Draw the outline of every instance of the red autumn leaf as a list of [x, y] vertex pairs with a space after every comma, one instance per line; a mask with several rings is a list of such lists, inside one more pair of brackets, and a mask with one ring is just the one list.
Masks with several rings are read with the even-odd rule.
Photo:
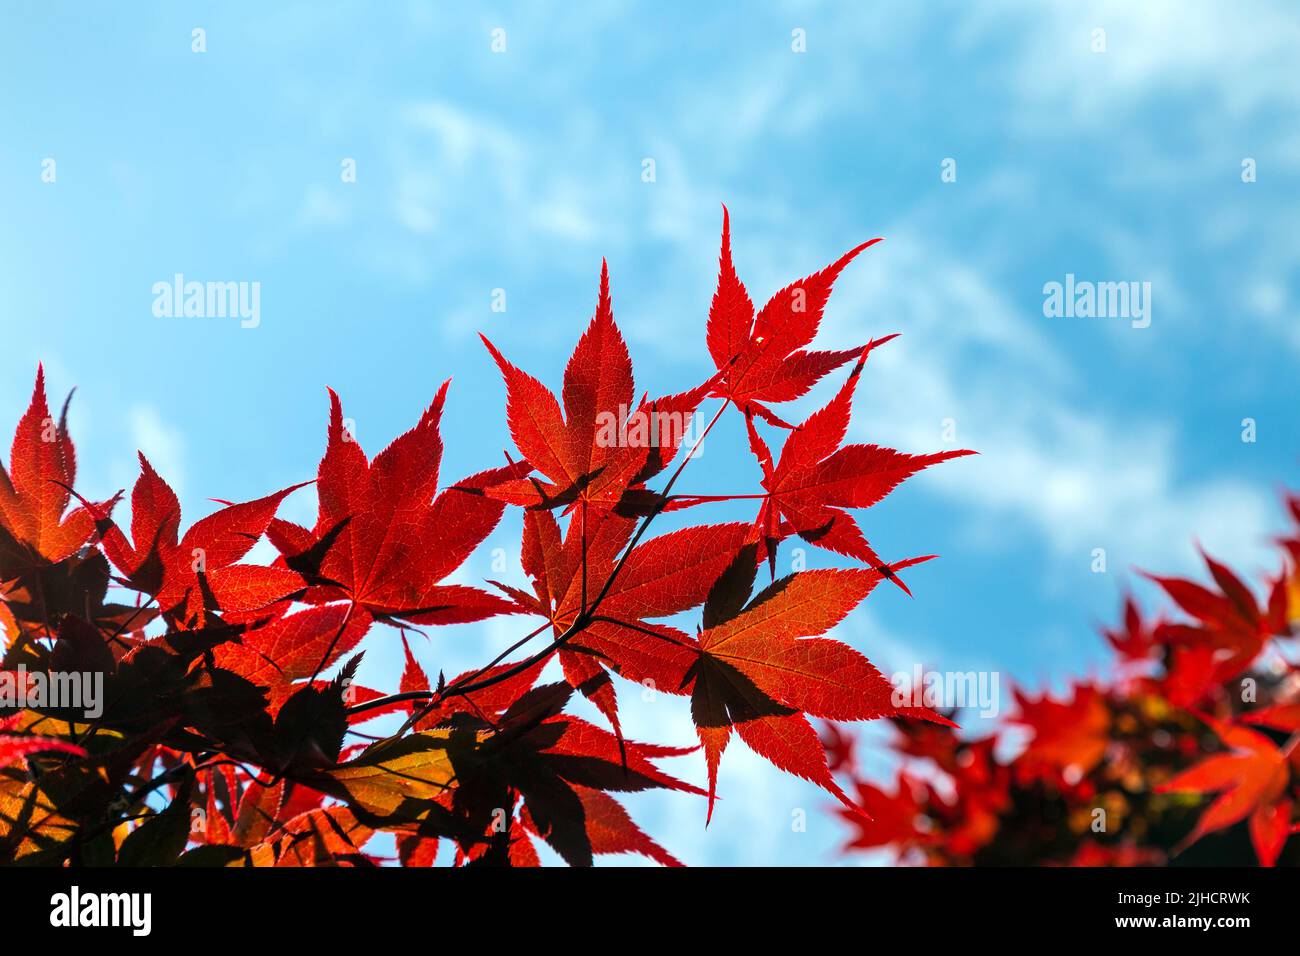
[[[680, 867], [684, 865], [641, 830], [618, 801], [603, 791], [571, 783], [571, 790], [577, 797], [582, 813], [582, 820], [591, 855], [608, 855], [632, 853], [643, 855], [666, 867]], [[540, 865], [530, 834], [545, 838], [525, 806], [520, 806], [518, 816], [519, 828], [512, 834], [509, 852], [512, 867]]]
[[262, 784], [243, 771], [228, 764], [203, 771], [197, 776], [203, 793], [196, 802], [204, 809], [192, 822], [190, 838], [207, 846], [241, 848], [248, 854], [231, 857], [262, 866], [371, 865], [376, 862], [364, 856], [360, 849], [374, 833], [345, 806], [324, 804], [325, 795], [304, 785]]
[[1294, 704], [1279, 704], [1244, 713], [1239, 718], [1242, 723], [1266, 727], [1288, 733], [1300, 732], [1300, 703]]
[[514, 611], [510, 603], [474, 587], [438, 583], [457, 569], [497, 525], [505, 505], [482, 494], [485, 487], [527, 471], [526, 464], [482, 472], [437, 493], [442, 446], [438, 427], [449, 384], [445, 382], [415, 427], [397, 438], [371, 461], [345, 427], [340, 401], [332, 389], [327, 448], [318, 470], [319, 512], [312, 531], [278, 519], [271, 526], [269, 536], [285, 558], [286, 564], [319, 585], [307, 595], [310, 601], [349, 599], [376, 617], [425, 624], [464, 623]]
[[1270, 867], [1275, 865], [1290, 835], [1296, 832], [1299, 827], [1292, 823], [1292, 810], [1294, 801], [1284, 798], [1272, 804], [1260, 805], [1250, 816], [1248, 822], [1248, 831], [1261, 866]]
[[[841, 771], [849, 785], [865, 788], [863, 803], [882, 825], [854, 822], [860, 837], [849, 846], [891, 846], [901, 859], [936, 865], [1036, 865], [1101, 866], [1161, 865], [1196, 842], [1184, 861], [1193, 865], [1242, 865], [1239, 836], [1248, 836], [1255, 860], [1265, 866], [1296, 861], [1288, 837], [1300, 831], [1295, 815], [1300, 718], [1292, 641], [1300, 610], [1296, 568], [1300, 566], [1300, 540], [1281, 538], [1283, 572], [1266, 578], [1264, 603], [1236, 572], [1206, 555], [1211, 584], [1151, 575], [1190, 620], [1150, 621], [1131, 596], [1125, 599], [1121, 624], [1102, 632], [1121, 659], [1112, 680], [1073, 681], [1067, 695], [1030, 698], [1018, 690], [1019, 713], [1000, 734], [969, 743], [932, 725], [895, 723], [905, 734], [893, 749], [926, 773], [916, 786], [891, 795], [859, 779], [850, 766]], [[1176, 792], [1206, 796], [1199, 811], [1193, 797], [1171, 798]], [[909, 832], [908, 819], [924, 818], [918, 833]], [[1231, 828], [1234, 832], [1217, 841], [1202, 838]], [[1226, 748], [1202, 729], [1209, 722]], [[832, 740], [827, 749], [841, 754], [844, 744]], [[1185, 822], [1189, 810], [1200, 817], [1194, 826]]]
[[869, 849], [899, 843], [925, 842], [926, 834], [918, 825], [924, 811], [912, 792], [914, 783], [907, 774], [900, 772], [897, 777], [894, 793], [890, 793], [864, 780], [855, 780], [854, 798], [859, 810], [839, 809], [838, 814], [856, 833], [845, 849]]
[[857, 246], [828, 267], [794, 283], [774, 295], [755, 316], [753, 303], [733, 267], [730, 243], [729, 215], [724, 205], [724, 213], [718, 285], [710, 308], [706, 342], [711, 356], [722, 377], [714, 393], [732, 401], [748, 418], [757, 415], [771, 422], [789, 427], [766, 408], [765, 403], [788, 402], [803, 395], [823, 376], [861, 353], [861, 348], [833, 352], [804, 350], [817, 335], [822, 313], [834, 283], [842, 271], [861, 251], [882, 240], [874, 239]]
[[1161, 785], [1159, 792], [1188, 792], [1218, 795], [1201, 816], [1195, 828], [1180, 844], [1185, 847], [1210, 834], [1248, 818], [1252, 842], [1262, 865], [1272, 866], [1290, 825], [1290, 803], [1283, 799], [1289, 779], [1287, 755], [1262, 733], [1206, 717], [1207, 722], [1231, 749], [1229, 753], [1212, 755]]
[[1159, 584], [1181, 609], [1196, 620], [1195, 624], [1168, 622], [1156, 626], [1154, 640], [1174, 647], [1175, 657], [1169, 680], [1182, 688], [1181, 694], [1187, 705], [1195, 704], [1205, 689], [1239, 674], [1259, 653], [1272, 636], [1285, 634], [1287, 630], [1283, 578], [1274, 582], [1268, 607], [1261, 608], [1251, 592], [1232, 571], [1202, 551], [1202, 555], [1220, 591], [1216, 592], [1186, 579], [1146, 575], [1151, 580]]
[[1025, 779], [1063, 779], [1068, 783], [1076, 782], [1102, 759], [1111, 738], [1111, 724], [1109, 712], [1098, 689], [1087, 684], [1075, 688], [1069, 700], [1058, 700], [1045, 693], [1038, 699], [1031, 698], [1017, 688], [1014, 692], [1019, 713], [1014, 722], [1031, 729], [1032, 736], [1019, 762], [1019, 769]]
[[254, 501], [238, 504], [222, 502], [223, 508], [193, 524], [182, 537], [179, 532], [182, 511], [174, 491], [156, 472], [143, 454], [139, 454], [141, 473], [132, 492], [131, 537], [129, 541], [105, 509], [96, 509], [95, 516], [106, 554], [125, 577], [128, 585], [155, 598], [163, 613], [181, 622], [202, 625], [208, 612], [239, 612], [260, 609], [305, 589], [302, 576], [289, 569], [235, 563], [245, 556], [268, 528], [283, 498], [304, 485], [295, 485]]
[[[465, 793], [516, 793], [522, 800], [522, 817], [526, 826], [547, 842], [572, 866], [591, 865], [593, 854], [605, 852], [641, 852], [666, 862], [670, 859], [657, 845], [649, 844], [620, 809], [610, 808], [611, 798], [593, 797], [591, 792], [637, 792], [655, 788], [702, 794], [702, 790], [662, 772], [652, 761], [687, 752], [620, 739], [583, 719], [560, 713], [572, 692], [566, 685], [546, 685], [525, 693], [502, 717], [494, 732], [484, 737], [474, 759], [464, 758], [456, 765], [460, 788], [451, 798], [452, 807], [458, 807]], [[498, 826], [491, 827], [489, 842], [512, 836]], [[481, 837], [473, 842], [479, 849], [470, 851], [471, 859], [484, 853]], [[500, 803], [490, 809], [488, 820], [499, 821]]]
[[[725, 614], [700, 634], [697, 660], [683, 682], [692, 697], [692, 714], [708, 763], [711, 817], [719, 762], [734, 729], [750, 748], [781, 769], [823, 786], [848, 806], [853, 804], [832, 777], [816, 734], [806, 718], [810, 715], [837, 721], [858, 721], [902, 714], [950, 724], [928, 708], [895, 705], [893, 685], [860, 653], [839, 641], [822, 637], [865, 598], [882, 576], [872, 570], [808, 570], [783, 578], [768, 586], [734, 616]], [[728, 591], [749, 591], [742, 578], [724, 581], [709, 603], [731, 601]], [[753, 562], [744, 554], [736, 564], [753, 580]]]
[[709, 386], [635, 405], [632, 365], [625, 343], [614, 319], [606, 265], [603, 261], [596, 313], [575, 348], [565, 369], [562, 392], [563, 406], [542, 382], [510, 363], [484, 335], [482, 339], [500, 369], [507, 387], [507, 420], [512, 437], [521, 454], [545, 477], [509, 480], [489, 489], [492, 495], [513, 504], [552, 507], [580, 502], [602, 511], [611, 510], [669, 464], [683, 442], [692, 415]]
[[1153, 630], [1143, 619], [1136, 601], [1131, 594], [1125, 597], [1123, 612], [1123, 629], [1103, 629], [1104, 637], [1122, 658], [1129, 661], [1139, 661], [1148, 659], [1154, 648], [1158, 646], [1153, 637]]
[[347, 604], [335, 604], [311, 607], [277, 618], [245, 632], [238, 642], [219, 645], [214, 651], [214, 664], [237, 674], [256, 685], [274, 689], [274, 700], [280, 701], [294, 682], [310, 679], [331, 666], [358, 644], [369, 628], [371, 620], [364, 608]]
[[377, 862], [360, 850], [373, 834], [372, 830], [357, 819], [350, 809], [344, 806], [331, 806], [312, 809], [291, 817], [275, 829], [261, 845], [253, 848], [254, 855], [264, 847], [274, 854], [276, 867], [335, 866], [374, 866]]
[[598, 855], [632, 853], [641, 854], [667, 867], [681, 867], [681, 863], [640, 829], [617, 801], [602, 791], [575, 784], [574, 790], [582, 804], [585, 824], [593, 853]]
[[0, 580], [8, 580], [40, 564], [57, 563], [84, 545], [93, 532], [94, 520], [85, 507], [67, 511], [76, 477], [76, 451], [67, 430], [67, 403], [57, 421], [52, 417], [46, 400], [43, 367], [39, 365], [31, 401], [17, 427], [12, 445], [8, 472], [0, 466]]
[[841, 447], [848, 428], [854, 388], [870, 351], [881, 342], [874, 342], [865, 347], [847, 381], [832, 401], [791, 432], [776, 462], [751, 421], [747, 422], [751, 445], [763, 470], [762, 486], [768, 492], [755, 523], [754, 536], [773, 568], [778, 542], [793, 533], [824, 549], [865, 561], [906, 591], [906, 587], [893, 576], [897, 570], [928, 560], [932, 555], [889, 564], [873, 550], [847, 508], [867, 508], [881, 500], [906, 478], [938, 462], [971, 454], [967, 449], [913, 456], [875, 445], [852, 444]]

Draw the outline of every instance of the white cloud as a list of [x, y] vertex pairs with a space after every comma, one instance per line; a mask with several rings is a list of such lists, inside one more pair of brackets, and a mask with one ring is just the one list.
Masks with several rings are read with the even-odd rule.
[[[185, 453], [185, 441], [179, 429], [165, 422], [159, 410], [151, 404], [140, 403], [131, 407], [126, 418], [130, 443], [148, 459], [158, 473], [173, 489], [182, 500], [185, 481], [184, 457]], [[133, 456], [116, 460], [112, 467], [112, 479], [115, 486], [128, 488], [133, 485], [139, 471], [137, 458]]]
[[[392, 207], [399, 223], [418, 235], [444, 234], [467, 222], [466, 217], [479, 217], [478, 227], [457, 233], [462, 240], [471, 235], [486, 236], [493, 242], [510, 241], [525, 245], [543, 238], [589, 242], [608, 226], [608, 216], [598, 214], [594, 197], [609, 190], [596, 189], [560, 163], [541, 144], [485, 114], [464, 109], [445, 101], [431, 100], [408, 104], [399, 111], [398, 179]], [[466, 191], [465, 182], [481, 183], [482, 191]], [[498, 228], [483, 228], [482, 218], [495, 219]], [[484, 197], [493, 201], [485, 208]]]
[[[1294, 50], [1300, 43], [1300, 24], [1284, 4], [1254, 3], [1219, 4], [1204, 0], [1133, 3], [1111, 0], [1087, 5], [1026, 3], [973, 12], [972, 17], [987, 29], [1001, 29], [1010, 15], [1019, 21], [1015, 32], [1022, 38], [1021, 57], [1011, 59], [1016, 91], [1041, 120], [1072, 125], [1103, 120], [1116, 111], [1135, 111], [1148, 105], [1147, 98], [1170, 93], [1192, 93], [1211, 102], [1204, 115], [1243, 121], [1253, 109], [1280, 101], [1293, 107], [1300, 99], [1300, 89], [1295, 82]], [[1092, 51], [1093, 29], [1106, 30], [1105, 53]], [[1208, 123], [1199, 131], [1207, 138], [1216, 134]]]
[[[948, 261], [940, 251], [904, 237], [881, 248], [882, 268], [847, 275], [833, 298], [839, 319], [829, 324], [828, 337], [841, 347], [888, 331], [903, 330], [902, 338], [873, 353], [858, 393], [855, 437], [918, 452], [939, 450], [944, 419], [956, 422], [957, 446], [977, 449], [981, 454], [928, 471], [916, 480], [972, 509], [974, 526], [992, 548], [1008, 534], [1008, 520], [1040, 537], [1058, 557], [1085, 563], [1093, 547], [1106, 547], [1111, 566], [1185, 567], [1194, 559], [1193, 536], [1227, 558], [1242, 561], [1261, 560], [1274, 506], [1267, 492], [1223, 476], [1187, 477], [1180, 472], [1178, 437], [1170, 426], [1145, 417], [1140, 407], [1125, 416], [1095, 410], [1088, 386], [1063, 373], [1065, 362], [1038, 325], [1044, 319], [1018, 311], [972, 267]], [[890, 315], [887, 326], [857, 316]]]

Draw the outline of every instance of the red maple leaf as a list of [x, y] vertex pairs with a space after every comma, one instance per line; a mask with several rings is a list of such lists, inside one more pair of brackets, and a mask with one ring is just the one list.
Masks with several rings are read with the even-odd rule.
[[1111, 720], [1104, 696], [1096, 686], [1075, 685], [1068, 699], [1057, 700], [1045, 693], [1038, 699], [1031, 698], [1016, 687], [1014, 694], [1019, 713], [1014, 722], [1031, 729], [1033, 735], [1016, 765], [1023, 780], [1044, 779], [1074, 784], [1095, 767], [1104, 755], [1111, 739]]
[[222, 508], [194, 524], [180, 536], [181, 510], [176, 494], [140, 453], [141, 474], [133, 487], [130, 541], [110, 516], [108, 508], [91, 505], [106, 555], [123, 574], [127, 585], [156, 599], [162, 612], [174, 621], [202, 626], [209, 612], [245, 612], [259, 609], [304, 590], [305, 581], [291, 569], [239, 563], [267, 530], [283, 498], [304, 485], [295, 485], [254, 501], [238, 504], [222, 501]]
[[[502, 791], [519, 794], [525, 828], [544, 839], [572, 865], [590, 865], [593, 853], [640, 852], [670, 866], [675, 860], [645, 836], [604, 792], [635, 792], [657, 788], [700, 794], [704, 792], [661, 771], [652, 761], [666, 757], [679, 756], [689, 751], [624, 740], [578, 717], [559, 713], [572, 692], [566, 685], [545, 685], [524, 693], [502, 716], [494, 732], [481, 740], [476, 759], [465, 758], [456, 766], [462, 785], [447, 798], [452, 808], [474, 815], [477, 810], [464, 798], [467, 793]], [[488, 848], [478, 839], [466, 854], [471, 860], [484, 854]], [[494, 825], [489, 832], [489, 846], [497, 836], [512, 841], [513, 836]], [[501, 806], [487, 808], [495, 824]]]
[[13, 579], [37, 566], [57, 563], [77, 551], [90, 539], [94, 529], [93, 517], [85, 507], [67, 511], [76, 477], [76, 452], [67, 430], [67, 402], [58, 420], [52, 417], [46, 400], [43, 367], [39, 365], [30, 404], [19, 422], [12, 445], [8, 471], [0, 466], [0, 581]]
[[1295, 747], [1294, 740], [1284, 752], [1262, 733], [1205, 716], [1205, 721], [1231, 749], [1230, 753], [1212, 755], [1159, 786], [1159, 792], [1178, 791], [1218, 795], [1201, 816], [1192, 832], [1180, 843], [1180, 850], [1207, 835], [1249, 818], [1250, 837], [1262, 866], [1273, 866], [1290, 830], [1291, 801], [1285, 796], [1290, 777], [1288, 760]]
[[706, 345], [721, 376], [714, 393], [730, 400], [749, 418], [756, 414], [773, 424], [791, 428], [763, 404], [787, 402], [804, 395], [823, 376], [860, 354], [862, 347], [840, 351], [808, 351], [804, 348], [814, 340], [833, 285], [841, 272], [861, 251], [882, 240], [872, 239], [857, 246], [828, 267], [794, 283], [772, 296], [755, 317], [753, 303], [733, 267], [729, 231], [729, 215], [724, 205], [719, 277], [708, 320]]
[[645, 504], [629, 502], [628, 493], [638, 491], [672, 461], [686, 436], [690, 418], [712, 382], [684, 393], [647, 401], [645, 397], [635, 407], [632, 365], [623, 337], [614, 320], [607, 266], [603, 261], [596, 312], [566, 365], [562, 390], [563, 409], [553, 393], [537, 379], [510, 363], [486, 336], [480, 336], [502, 372], [507, 390], [507, 419], [511, 435], [521, 454], [544, 476], [503, 482], [489, 489], [491, 495], [514, 504], [545, 507], [572, 506], [576, 501], [605, 512], [621, 504], [636, 511]]
[[1195, 619], [1197, 623], [1161, 622], [1155, 629], [1153, 639], [1172, 648], [1172, 659], [1167, 680], [1176, 702], [1183, 706], [1194, 706], [1210, 687], [1236, 676], [1255, 659], [1271, 637], [1288, 634], [1286, 578], [1280, 574], [1271, 584], [1267, 606], [1261, 607], [1248, 587], [1228, 568], [1202, 552], [1203, 557], [1219, 590], [1215, 592], [1190, 580], [1146, 574], [1148, 578], [1160, 585], [1181, 609]]
[[269, 711], [274, 715], [286, 698], [300, 686], [299, 682], [311, 680], [331, 666], [359, 643], [369, 629], [371, 618], [363, 607], [350, 604], [336, 603], [307, 608], [269, 620], [244, 632], [238, 642], [221, 644], [213, 650], [213, 659], [216, 666], [230, 670], [256, 685], [271, 690]]
[[902, 714], [952, 725], [928, 708], [896, 704], [893, 685], [862, 654], [840, 641], [820, 636], [839, 623], [865, 598], [882, 576], [866, 569], [837, 569], [800, 572], [774, 582], [745, 604], [756, 571], [751, 552], [742, 552], [711, 593], [705, 608], [705, 626], [699, 637], [696, 659], [684, 677], [681, 688], [692, 696], [692, 714], [708, 765], [711, 816], [720, 760], [734, 729], [751, 749], [781, 769], [821, 785], [851, 808], [855, 806], [831, 776], [823, 749], [808, 719], [809, 715], [836, 721], [858, 721]]
[[1144, 621], [1139, 607], [1133, 595], [1125, 595], [1122, 617], [1123, 621], [1122, 628], [1106, 628], [1101, 632], [1108, 642], [1124, 661], [1146, 661], [1158, 645], [1154, 638], [1153, 628]]
[[680, 867], [684, 865], [639, 828], [627, 812], [613, 797], [598, 789], [574, 785], [573, 789], [578, 796], [583, 808], [585, 825], [594, 855], [637, 853], [668, 867]]
[[331, 389], [327, 448], [318, 469], [319, 514], [312, 530], [279, 519], [271, 523], [268, 536], [290, 567], [304, 574], [314, 584], [305, 599], [314, 602], [348, 599], [379, 619], [395, 619], [420, 624], [461, 624], [516, 610], [511, 603], [475, 587], [439, 583], [458, 568], [495, 527], [504, 509], [503, 503], [484, 495], [483, 488], [527, 472], [527, 463], [481, 472], [439, 492], [439, 468], [443, 449], [438, 427], [449, 383], [444, 383], [416, 426], [397, 438], [371, 461], [345, 426], [340, 401]]
[[869, 849], [893, 845], [909, 846], [927, 841], [931, 837], [921, 826], [923, 807], [913, 794], [913, 788], [916, 784], [908, 774], [900, 771], [897, 775], [894, 793], [890, 793], [864, 780], [854, 779], [854, 795], [858, 810], [840, 809], [839, 816], [856, 831], [844, 849]]
[[[894, 336], [864, 346], [851, 375], [834, 398], [788, 435], [775, 466], [767, 444], [759, 435], [751, 418], [747, 422], [750, 445], [763, 471], [762, 486], [767, 492], [754, 525], [754, 537], [774, 570], [777, 544], [791, 534], [831, 551], [865, 561], [905, 591], [909, 591], [895, 575], [896, 571], [932, 559], [933, 555], [885, 563], [870, 545], [847, 508], [868, 508], [882, 499], [909, 476], [942, 461], [974, 453], [965, 449], [915, 456], [874, 445], [852, 444], [841, 447], [848, 430], [854, 388], [871, 349]], [[691, 499], [684, 497], [678, 507], [691, 505]]]

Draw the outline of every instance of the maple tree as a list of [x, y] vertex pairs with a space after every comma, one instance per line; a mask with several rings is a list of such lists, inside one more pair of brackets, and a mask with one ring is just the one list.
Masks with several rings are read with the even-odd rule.
[[899, 861], [932, 865], [1297, 865], [1300, 861], [1300, 815], [1300, 664], [1295, 653], [1300, 630], [1300, 494], [1286, 502], [1295, 525], [1278, 542], [1281, 569], [1264, 581], [1259, 596], [1229, 567], [1203, 553], [1210, 583], [1147, 574], [1171, 600], [1175, 610], [1149, 617], [1131, 595], [1125, 599], [1119, 626], [1103, 630], [1119, 661], [1109, 680], [1076, 681], [1063, 696], [1015, 691], [1016, 712], [1003, 731], [974, 740], [938, 727], [897, 722], [894, 746], [903, 763], [892, 783], [883, 786], [864, 778], [854, 759], [854, 736], [833, 725], [822, 728], [830, 763], [862, 812], [841, 814], [851, 830], [847, 851], [888, 849]]
[[[82, 495], [66, 412], [51, 416], [41, 369], [0, 480], [0, 675], [16, 693], [0, 697], [0, 862], [54, 865], [431, 865], [441, 856], [461, 865], [536, 865], [539, 840], [576, 866], [608, 853], [637, 853], [669, 866], [679, 861], [634, 823], [614, 794], [661, 788], [699, 796], [702, 823], [714, 814], [722, 757], [733, 736], [781, 769], [811, 781], [854, 806], [832, 775], [810, 719], [948, 721], [929, 709], [893, 707], [889, 684], [859, 651], [826, 635], [875, 588], [927, 556], [886, 561], [869, 545], [855, 516], [919, 470], [967, 451], [911, 456], [873, 445], [846, 443], [853, 392], [870, 353], [888, 338], [840, 351], [810, 351], [835, 279], [871, 242], [777, 293], [757, 313], [733, 266], [725, 209], [719, 275], [705, 333], [716, 372], [687, 392], [637, 400], [629, 351], [615, 321], [607, 267], [602, 266], [596, 310], [565, 368], [559, 397], [483, 338], [506, 387], [506, 421], [515, 449], [505, 464], [448, 482], [442, 475], [444, 383], [413, 427], [371, 458], [356, 440], [331, 389], [324, 453], [313, 481], [220, 508], [185, 528], [177, 495], [143, 455], [124, 524], [122, 493], [101, 501]], [[690, 525], [656, 535], [650, 529], [665, 511], [690, 516], [720, 498], [674, 493], [675, 483], [726, 410], [740, 414], [761, 478], [761, 493], [723, 497], [756, 502], [753, 521]], [[450, 679], [428, 676], [406, 644], [409, 630], [499, 617], [523, 620], [520, 639], [491, 662]], [[679, 748], [630, 740], [621, 731], [617, 686], [627, 680], [687, 698], [699, 742]], [[447, 583], [512, 508], [523, 514], [519, 561], [529, 585]], [[406, 664], [396, 687], [370, 689], [355, 680], [364, 643], [401, 640]], [[104, 684], [96, 714], [33, 694], [41, 676], [92, 674]], [[776, 575], [776, 552], [793, 535], [833, 552], [853, 565]], [[851, 362], [846, 381], [828, 404], [795, 426], [772, 411]], [[278, 517], [283, 500], [311, 484], [319, 505], [311, 528]], [[708, 789], [669, 776], [658, 762], [702, 751]], [[710, 422], [693, 443], [684, 424], [714, 401]], [[592, 701], [603, 724], [571, 712], [575, 693]], [[278, 555], [268, 563], [252, 559], [263, 539]], [[563, 679], [541, 683], [552, 659]], [[382, 718], [388, 733], [361, 729]]]

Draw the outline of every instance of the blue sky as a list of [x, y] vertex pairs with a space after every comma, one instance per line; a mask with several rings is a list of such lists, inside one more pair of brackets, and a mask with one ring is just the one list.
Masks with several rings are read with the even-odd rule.
[[[937, 552], [944, 557], [910, 573], [915, 600], [882, 588], [836, 632], [886, 669], [985, 669], [1036, 687], [1106, 666], [1094, 624], [1112, 618], [1132, 566], [1193, 571], [1195, 540], [1250, 571], [1266, 570], [1280, 484], [1297, 484], [1300, 223], [1300, 19], [1289, 4], [980, 3], [723, 5], [602, 3], [594, 13], [559, 4], [166, 3], [107, 5], [8, 2], [0, 16], [0, 230], [0, 424], [9, 429], [25, 407], [37, 361], [45, 361], [53, 395], [78, 387], [72, 418], [85, 494], [102, 498], [132, 481], [137, 447], [177, 486], [189, 519], [205, 514], [207, 498], [246, 499], [312, 476], [324, 442], [327, 384], [338, 390], [370, 453], [412, 424], [444, 378], [455, 373], [444, 429], [450, 477], [501, 461], [504, 391], [476, 331], [553, 386], [593, 306], [601, 256], [609, 259], [616, 315], [631, 344], [639, 386], [661, 394], [694, 384], [709, 372], [703, 326], [715, 279], [721, 202], [731, 208], [736, 267], [758, 300], [871, 236], [887, 237], [850, 267], [833, 295], [818, 343], [843, 348], [894, 331], [904, 335], [874, 355], [858, 391], [853, 437], [919, 452], [946, 448], [944, 421], [981, 456], [950, 462], [914, 480], [862, 518], [870, 539], [887, 556]], [[843, 835], [824, 795], [735, 747], [722, 762], [720, 808], [707, 832], [699, 800], [651, 793], [631, 800], [634, 815], [687, 863], [828, 863]], [[260, 282], [261, 323], [154, 316], [152, 286], [179, 272], [195, 280]], [[1084, 281], [1151, 282], [1151, 326], [1139, 329], [1123, 318], [1045, 318], [1043, 285], [1070, 274]], [[438, 630], [415, 648], [428, 669], [456, 673], [509, 643], [517, 622]], [[752, 491], [758, 474], [733, 420], [682, 482], [685, 490]], [[628, 730], [637, 738], [690, 743], [685, 702], [627, 694]], [[392, 633], [374, 632], [363, 676], [370, 684], [395, 685], [400, 649]], [[488, 575], [492, 549], [517, 547], [518, 522], [505, 522], [465, 571], [466, 581]], [[791, 412], [802, 416], [833, 393], [837, 376]], [[309, 521], [313, 497], [300, 492], [283, 513]], [[808, 832], [791, 832], [791, 810], [808, 810]], [[1107, 574], [1092, 573], [1093, 548], [1106, 548]], [[206, 53], [191, 51], [194, 28], [206, 30]], [[698, 756], [673, 768], [698, 781]], [[491, 311], [493, 289], [506, 290], [507, 311]], [[341, 181], [344, 160], [356, 160], [356, 183]], [[1245, 418], [1256, 421], [1257, 441], [1241, 441]]]

